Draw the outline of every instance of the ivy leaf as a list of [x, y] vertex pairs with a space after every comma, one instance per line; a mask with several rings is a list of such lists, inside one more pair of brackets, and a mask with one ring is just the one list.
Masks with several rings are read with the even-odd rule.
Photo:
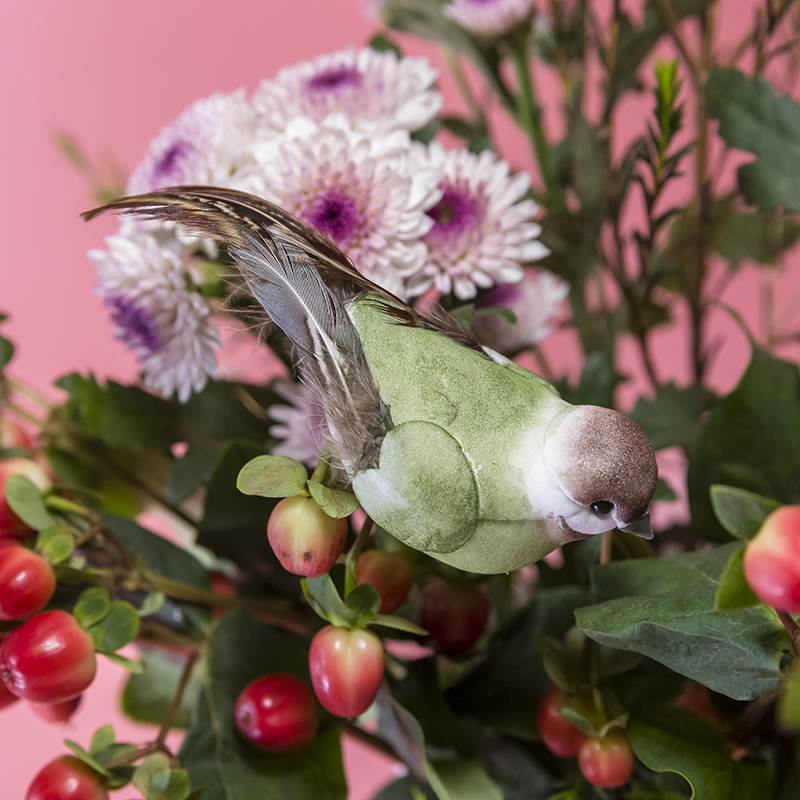
[[745, 608], [757, 605], [760, 601], [750, 587], [744, 574], [743, 559], [746, 547], [743, 543], [731, 554], [723, 570], [717, 590], [714, 597], [714, 608], [718, 610]]
[[793, 211], [800, 211], [800, 107], [790, 96], [777, 96], [766, 77], [748, 78], [738, 70], [717, 68], [710, 75], [706, 88], [706, 104], [709, 115], [719, 120], [719, 134], [729, 146], [753, 153], [757, 156], [756, 162], [740, 167], [738, 171], [739, 184], [746, 200], [766, 210], [780, 206]]
[[776, 689], [782, 681], [780, 665], [784, 649], [792, 649], [783, 627], [762, 606], [725, 611], [715, 610], [714, 601], [726, 563], [741, 543], [736, 542], [709, 550], [667, 558], [630, 560], [595, 567], [592, 571], [592, 586], [598, 604], [578, 609], [575, 613], [576, 624], [592, 639], [610, 647], [638, 652], [720, 693], [738, 700], [749, 700]]
[[709, 486], [723, 484], [744, 489], [786, 504], [800, 503], [800, 483], [797, 479], [800, 469], [800, 373], [797, 366], [775, 358], [756, 347], [747, 369], [735, 389], [717, 402], [690, 458], [687, 479], [691, 514], [693, 527], [705, 538], [717, 541], [728, 541], [728, 535], [717, 520], [709, 493]]
[[[657, 772], [674, 772], [683, 776], [692, 787], [692, 797], [704, 800], [730, 800], [733, 787], [733, 768], [729, 756], [725, 753], [722, 742], [705, 727], [702, 732], [707, 738], [688, 739], [633, 717], [629, 721], [627, 730], [636, 755], [647, 767]], [[685, 732], [693, 722], [691, 713], [682, 714], [685, 725], [680, 729]]]
[[739, 539], [750, 540], [757, 534], [767, 516], [781, 505], [778, 501], [739, 488], [717, 484], [710, 487], [711, 502], [717, 518], [727, 532]]
[[681, 389], [670, 383], [659, 387], [656, 396], [651, 400], [640, 398], [630, 417], [641, 426], [655, 450], [673, 446], [692, 447], [697, 439], [703, 426], [702, 414], [710, 409], [716, 399], [715, 395], [699, 385], [695, 385]]
[[239, 473], [236, 484], [238, 489], [245, 494], [274, 498], [281, 498], [306, 494], [307, 470], [302, 464], [286, 456], [272, 455], [260, 455], [246, 463]]

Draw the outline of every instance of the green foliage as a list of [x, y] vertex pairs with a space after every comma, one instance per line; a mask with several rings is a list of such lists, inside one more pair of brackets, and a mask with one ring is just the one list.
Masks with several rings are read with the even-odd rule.
[[766, 210], [780, 206], [793, 211], [800, 211], [800, 106], [789, 96], [777, 96], [766, 77], [748, 78], [738, 70], [718, 68], [711, 73], [706, 89], [707, 112], [720, 121], [719, 133], [729, 146], [749, 151], [758, 157], [754, 163], [741, 166], [738, 171], [739, 185], [746, 200]]
[[42, 530], [55, 525], [57, 521], [47, 510], [40, 489], [29, 479], [23, 475], [13, 474], [6, 480], [4, 488], [6, 498], [10, 507], [27, 525], [36, 530]]
[[690, 507], [693, 527], [704, 538], [722, 542], [728, 537], [716, 518], [708, 488], [715, 484], [724, 484], [753, 492], [784, 504], [800, 503], [800, 484], [797, 480], [800, 455], [800, 373], [797, 366], [775, 358], [760, 349], [754, 348], [749, 366], [734, 391], [717, 402], [689, 460], [688, 481]]
[[596, 567], [592, 570], [592, 587], [596, 604], [576, 610], [576, 622], [592, 639], [610, 647], [638, 652], [720, 693], [740, 700], [756, 698], [777, 688], [781, 681], [781, 661], [788, 644], [786, 633], [781, 625], [761, 607], [722, 611], [714, 609], [714, 601], [728, 558], [741, 545], [733, 543], [710, 550], [667, 558], [623, 561]]
[[311, 744], [297, 752], [284, 755], [272, 755], [257, 750], [239, 738], [234, 726], [233, 709], [236, 698], [249, 682], [268, 672], [289, 671], [307, 678], [308, 640], [237, 613], [230, 613], [223, 618], [210, 639], [207, 663], [203, 672], [200, 702], [179, 754], [181, 765], [188, 771], [193, 786], [208, 785], [203, 800], [237, 800], [242, 797], [268, 797], [280, 800], [345, 800], [347, 792], [342, 766], [338, 729], [332, 728], [319, 734]]
[[673, 445], [690, 448], [695, 444], [704, 424], [703, 415], [711, 409], [716, 398], [712, 393], [697, 384], [680, 390], [673, 383], [661, 385], [652, 401], [641, 397], [630, 415], [642, 428], [656, 451]]
[[782, 504], [777, 501], [745, 490], [723, 485], [711, 485], [710, 490], [710, 497], [714, 512], [720, 523], [728, 533], [737, 538], [745, 540], [750, 540], [757, 534], [767, 516]]
[[237, 486], [244, 494], [275, 498], [281, 498], [306, 494], [306, 483], [308, 479], [308, 473], [305, 467], [293, 459], [284, 456], [272, 455], [260, 455], [247, 463], [241, 470], [237, 479]]

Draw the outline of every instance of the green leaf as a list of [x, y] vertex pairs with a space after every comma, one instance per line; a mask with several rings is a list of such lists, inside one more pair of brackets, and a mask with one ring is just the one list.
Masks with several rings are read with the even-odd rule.
[[239, 612], [231, 612], [221, 619], [209, 641], [208, 657], [197, 712], [179, 753], [180, 763], [188, 772], [194, 786], [208, 785], [202, 800], [240, 800], [244, 798], [268, 798], [272, 800], [346, 800], [347, 788], [342, 765], [338, 727], [332, 727], [317, 736], [311, 744], [297, 752], [275, 755], [259, 751], [242, 740], [235, 731], [234, 706], [238, 695], [246, 685], [261, 675], [272, 672], [291, 672], [308, 681], [308, 639], [270, 626]]
[[50, 526], [39, 531], [35, 548], [52, 564], [58, 564], [68, 559], [74, 550], [75, 540], [69, 525], [65, 524], [59, 524]]
[[139, 765], [133, 774], [132, 783], [149, 800], [186, 800], [191, 790], [188, 774], [183, 770], [171, 769], [168, 759], [160, 752], [149, 757]]
[[741, 489], [734, 487], [717, 484], [710, 487], [711, 502], [717, 518], [727, 532], [739, 539], [750, 540], [757, 534], [767, 516], [781, 505], [778, 501]]
[[101, 653], [105, 658], [115, 664], [125, 669], [133, 675], [137, 675], [143, 673], [144, 667], [140, 660], [132, 660], [120, 655], [116, 653]]
[[83, 591], [79, 596], [72, 613], [82, 628], [87, 629], [96, 624], [108, 615], [111, 607], [111, 601], [107, 591], [101, 587], [92, 587]]
[[[174, 696], [186, 661], [182, 655], [140, 643], [144, 668], [141, 673], [132, 675], [128, 680], [122, 693], [121, 701], [124, 712], [134, 720], [157, 725], [161, 723]], [[183, 695], [180, 708], [174, 724], [178, 728], [187, 728], [191, 721], [192, 712], [197, 703], [201, 684], [199, 672], [196, 668]]]
[[116, 744], [116, 738], [113, 730], [113, 726], [109, 725], [105, 725], [97, 730], [94, 734], [90, 742], [89, 753], [94, 756], [99, 752], [104, 750]]
[[739, 700], [749, 700], [777, 689], [782, 679], [780, 665], [784, 650], [791, 649], [785, 629], [762, 607], [722, 611], [714, 610], [714, 600], [724, 568], [733, 552], [741, 545], [737, 542], [709, 550], [667, 558], [632, 560], [595, 567], [592, 571], [592, 584], [597, 604], [578, 609], [575, 613], [576, 622], [592, 639], [610, 647], [638, 652], [720, 693]]
[[[143, 560], [152, 573], [206, 590], [211, 589], [207, 571], [194, 556], [170, 542], [130, 520], [105, 513], [100, 515], [104, 522], [125, 545], [128, 549]], [[210, 611], [189, 603], [175, 602], [170, 605], [173, 616], [171, 621], [173, 625], [179, 621], [174, 615], [183, 615], [185, 623], [198, 629], [204, 629], [211, 617]], [[232, 486], [234, 494], [241, 495]]]
[[733, 784], [733, 767], [719, 740], [698, 738], [694, 740], [685, 739], [669, 731], [660, 729], [634, 717], [629, 722], [627, 730], [636, 755], [647, 767], [657, 772], [674, 772], [683, 776], [692, 786], [692, 797], [701, 800], [730, 800]]
[[159, 591], [155, 590], [149, 592], [142, 603], [137, 610], [139, 617], [146, 617], [156, 614], [163, 606], [166, 600], [165, 595]]
[[780, 206], [789, 210], [800, 211], [800, 106], [788, 95], [777, 96], [766, 77], [748, 78], [738, 70], [717, 68], [710, 75], [706, 88], [706, 104], [709, 115], [719, 120], [719, 133], [728, 145], [754, 153], [757, 157], [756, 162], [740, 167], [738, 173], [740, 187], [747, 201], [767, 210]]
[[681, 389], [670, 383], [660, 386], [656, 395], [651, 401], [641, 397], [630, 416], [641, 426], [656, 451], [673, 446], [692, 447], [697, 439], [703, 427], [702, 415], [710, 409], [716, 399], [715, 395], [698, 384]]
[[94, 770], [100, 774], [108, 777], [111, 773], [107, 770], [85, 750], [78, 744], [68, 739], [64, 739], [63, 742], [66, 747], [72, 751], [74, 755], [87, 764]]
[[378, 52], [392, 52], [399, 58], [403, 57], [399, 46], [387, 34], [381, 33], [382, 34], [377, 34], [370, 39], [368, 46], [372, 49]]
[[585, 360], [578, 387], [571, 387], [565, 383], [558, 385], [559, 392], [566, 401], [575, 405], [587, 404], [598, 405], [609, 408], [614, 408], [614, 391], [620, 379], [614, 368], [613, 362], [607, 353], [598, 351], [589, 354]]
[[714, 597], [714, 609], [723, 610], [752, 607], [760, 602], [750, 587], [746, 579], [743, 568], [743, 559], [746, 547], [743, 543], [741, 546], [734, 550], [724, 568], [720, 579], [720, 583]]
[[709, 492], [709, 486], [723, 484], [744, 489], [786, 504], [800, 503], [800, 482], [796, 479], [800, 471], [800, 373], [796, 365], [777, 359], [756, 347], [747, 369], [736, 388], [727, 396], [718, 401], [690, 456], [687, 479], [693, 528], [704, 538], [719, 541], [728, 541], [728, 535], [716, 519]]
[[[489, 777], [483, 767], [473, 762], [460, 760], [437, 760], [430, 763], [431, 767], [438, 774], [439, 788], [437, 794], [441, 800], [503, 800], [503, 794], [495, 783]], [[430, 784], [435, 785], [432, 780]]]
[[29, 526], [37, 531], [53, 526], [57, 522], [46, 509], [40, 490], [33, 482], [23, 475], [19, 474], [13, 474], [6, 480], [4, 490], [7, 501], [12, 510]]
[[112, 601], [108, 613], [88, 630], [94, 641], [96, 649], [102, 653], [112, 653], [135, 639], [139, 632], [140, 620], [135, 608], [129, 603], [122, 601]]
[[15, 347], [13, 343], [8, 339], [0, 335], [0, 369], [2, 369], [9, 364], [14, 355]]
[[333, 624], [346, 627], [364, 627], [373, 621], [380, 605], [380, 598], [374, 587], [368, 583], [358, 585], [348, 596], [346, 600], [342, 600], [329, 574], [318, 577], [303, 578], [301, 582], [305, 598], [319, 616]]
[[238, 489], [245, 494], [264, 497], [279, 498], [306, 494], [307, 470], [302, 464], [288, 457], [276, 455], [260, 455], [247, 463], [239, 473], [236, 484]]
[[795, 733], [800, 732], [800, 670], [794, 665], [784, 685], [776, 707], [776, 720], [781, 730], [787, 733]]
[[309, 480], [306, 485], [311, 495], [323, 511], [329, 516], [337, 519], [349, 516], [360, 506], [359, 501], [352, 492], [329, 488], [315, 481]]
[[393, 615], [375, 614], [371, 624], [377, 625], [418, 635], [427, 636], [428, 632], [424, 629], [409, 620], [399, 616]]

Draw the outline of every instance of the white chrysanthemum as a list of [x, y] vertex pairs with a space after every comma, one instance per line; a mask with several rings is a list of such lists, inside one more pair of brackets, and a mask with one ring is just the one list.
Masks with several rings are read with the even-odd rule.
[[211, 310], [200, 293], [191, 289], [191, 281], [181, 262], [181, 249], [175, 239], [164, 247], [137, 223], [123, 223], [118, 234], [107, 238], [108, 251], [94, 250], [88, 252], [98, 271], [98, 293], [112, 310], [111, 318], [117, 327], [114, 336], [124, 342], [127, 348], [133, 350], [143, 368], [145, 384], [167, 397], [176, 392], [180, 402], [186, 402], [193, 391], [199, 392], [216, 372], [215, 348], [220, 344], [219, 333], [210, 321]]
[[463, 28], [478, 36], [491, 37], [501, 36], [509, 31], [522, 21], [532, 16], [534, 9], [534, 0], [452, 0], [451, 4], [444, 8], [444, 13], [455, 21]]
[[438, 200], [439, 171], [430, 165], [409, 169], [410, 138], [407, 132], [398, 130], [384, 135], [372, 135], [352, 129], [344, 114], [333, 114], [319, 125], [304, 117], [291, 120], [284, 135], [264, 140], [254, 150], [260, 167], [253, 171], [247, 185], [250, 190], [275, 202], [310, 226], [330, 236], [361, 272], [377, 283], [400, 295], [405, 294], [403, 280], [419, 271], [425, 263], [426, 249], [421, 239], [434, 222], [425, 212]]
[[439, 184], [441, 199], [427, 213], [434, 223], [424, 238], [428, 251], [426, 265], [409, 282], [410, 293], [418, 294], [433, 286], [444, 295], [453, 292], [459, 299], [470, 299], [476, 295], [477, 288], [488, 288], [496, 284], [519, 282], [523, 276], [521, 264], [542, 258], [550, 252], [537, 238], [541, 231], [540, 226], [532, 220], [539, 208], [533, 200], [523, 198], [529, 186], [527, 173], [509, 174], [509, 165], [488, 149], [477, 155], [464, 150], [445, 150], [437, 141], [426, 147], [416, 143], [412, 146], [412, 169], [438, 168], [443, 176]]
[[270, 450], [272, 454], [290, 457], [310, 467], [316, 466], [324, 446], [324, 432], [326, 428], [322, 409], [315, 400], [310, 389], [303, 384], [280, 380], [273, 383], [271, 388], [292, 405], [270, 405], [268, 414], [279, 424], [271, 426], [269, 430], [270, 434], [282, 440]]
[[251, 160], [255, 116], [243, 89], [229, 94], [218, 93], [196, 102], [159, 133], [152, 142], [147, 153], [130, 177], [127, 188], [128, 194], [138, 194], [169, 186], [192, 184], [231, 186], [236, 172]]
[[479, 315], [473, 322], [472, 330], [481, 342], [496, 350], [503, 352], [514, 352], [538, 343], [549, 335], [552, 323], [558, 314], [569, 291], [569, 285], [549, 271], [527, 269], [522, 282], [515, 284], [505, 284], [495, 288], [484, 296], [478, 305], [482, 308], [499, 307], [508, 308], [516, 317], [516, 322], [512, 323], [495, 314]]
[[270, 132], [282, 132], [293, 117], [305, 116], [320, 124], [330, 113], [340, 112], [345, 113], [353, 127], [364, 127], [375, 132], [402, 129], [412, 131], [420, 129], [433, 119], [441, 107], [442, 97], [433, 86], [438, 74], [424, 58], [399, 58], [392, 52], [377, 52], [369, 47], [358, 50], [349, 49], [321, 56], [311, 61], [300, 63], [280, 71], [273, 80], [264, 81], [253, 96], [253, 104], [260, 117], [260, 125]]

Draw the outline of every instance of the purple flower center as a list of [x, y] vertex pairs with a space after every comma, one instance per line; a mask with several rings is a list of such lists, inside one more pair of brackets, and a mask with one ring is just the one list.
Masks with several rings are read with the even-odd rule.
[[485, 216], [486, 206], [485, 200], [481, 196], [477, 196], [462, 188], [452, 185], [446, 185], [441, 200], [426, 213], [433, 219], [434, 223], [428, 236], [443, 244], [456, 244], [464, 235], [479, 230]]
[[180, 161], [188, 155], [192, 148], [190, 144], [184, 141], [178, 140], [170, 146], [157, 162], [154, 167], [153, 176], [156, 181], [160, 181], [171, 176], [176, 169]]
[[363, 76], [355, 67], [341, 66], [322, 71], [307, 81], [307, 89], [312, 92], [323, 92], [334, 91], [344, 87], [360, 87], [363, 82]]
[[161, 345], [160, 336], [153, 320], [147, 312], [123, 296], [107, 299], [106, 304], [114, 309], [111, 315], [112, 322], [120, 328], [123, 339], [128, 349], [143, 347], [151, 351], [157, 351]]
[[301, 215], [306, 222], [322, 233], [327, 233], [339, 246], [347, 239], [358, 225], [359, 215], [356, 199], [351, 195], [335, 189], [331, 189], [315, 197], [302, 208]]

